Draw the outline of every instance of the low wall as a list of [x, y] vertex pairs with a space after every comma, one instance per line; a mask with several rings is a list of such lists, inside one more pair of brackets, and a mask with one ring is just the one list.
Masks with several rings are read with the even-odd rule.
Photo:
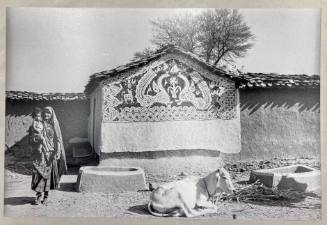
[[275, 158], [298, 158], [302, 157], [309, 158], [320, 158], [320, 93], [319, 89], [307, 88], [286, 88], [272, 89], [254, 89], [240, 90], [241, 126], [241, 133], [242, 151], [238, 154], [232, 155], [224, 155], [223, 157], [240, 160], [257, 159], [255, 160]]
[[5, 140], [6, 150], [11, 150], [18, 156], [23, 156], [28, 154], [28, 130], [32, 123], [32, 119], [31, 114], [36, 106], [42, 108], [46, 106], [50, 106], [54, 108], [57, 117], [61, 128], [64, 144], [66, 145], [69, 139], [73, 137], [87, 137], [89, 108], [89, 102], [85, 100], [71, 101], [34, 101], [12, 100], [7, 100], [6, 103], [5, 132]]

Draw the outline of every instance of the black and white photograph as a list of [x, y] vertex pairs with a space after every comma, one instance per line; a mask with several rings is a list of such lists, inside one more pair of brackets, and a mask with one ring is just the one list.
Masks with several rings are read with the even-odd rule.
[[321, 12], [319, 8], [76, 8], [8, 7], [6, 11], [6, 52], [4, 194], [4, 217], [92, 217], [153, 219], [162, 218], [225, 220], [296, 220], [315, 221], [321, 219], [320, 94], [320, 42]]

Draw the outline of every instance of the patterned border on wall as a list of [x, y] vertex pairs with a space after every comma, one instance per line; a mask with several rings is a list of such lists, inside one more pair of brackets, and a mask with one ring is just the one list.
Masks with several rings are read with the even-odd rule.
[[212, 74], [182, 57], [178, 57], [173, 55], [168, 55], [138, 70], [131, 74], [120, 76], [120, 79], [108, 80], [103, 83], [103, 91], [104, 99], [103, 104], [104, 118], [104, 122], [135, 122], [185, 120], [206, 120], [223, 119], [228, 120], [236, 118], [236, 89], [233, 81], [227, 78], [216, 76]]

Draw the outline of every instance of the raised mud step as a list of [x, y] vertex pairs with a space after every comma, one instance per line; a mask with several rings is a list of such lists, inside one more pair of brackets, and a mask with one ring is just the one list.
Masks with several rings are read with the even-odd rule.
[[272, 187], [277, 188], [281, 190], [289, 189], [306, 192], [314, 191], [318, 191], [320, 188], [320, 171], [310, 167], [303, 165], [294, 165], [282, 167], [271, 169], [263, 169], [251, 171], [250, 178], [249, 182], [254, 182], [258, 180], [268, 187]]
[[143, 169], [136, 167], [120, 167], [98, 166], [86, 166], [80, 168], [76, 186], [78, 192], [102, 192], [106, 193], [125, 192], [131, 192], [146, 189], [145, 181], [145, 177]]

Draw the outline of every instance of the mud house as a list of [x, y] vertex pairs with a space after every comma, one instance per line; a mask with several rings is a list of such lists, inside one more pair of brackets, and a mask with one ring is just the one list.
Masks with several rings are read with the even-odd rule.
[[221, 70], [215, 68], [198, 59], [198, 58], [175, 47], [167, 47], [159, 50], [150, 57], [124, 65], [113, 70], [94, 74], [87, 85], [85, 91], [90, 100], [90, 115], [89, 138], [93, 147], [100, 156], [100, 164], [135, 166], [139, 166], [154, 173], [170, 169], [184, 171], [190, 169], [211, 169], [217, 167], [218, 163], [217, 157], [220, 152], [227, 153], [239, 153], [241, 149], [241, 135], [239, 101], [239, 96], [234, 77]]
[[21, 149], [26, 144], [23, 140], [31, 123], [30, 114], [35, 106], [42, 107], [46, 105], [54, 106], [61, 126], [65, 141], [72, 137], [88, 137], [95, 151], [100, 157], [100, 165], [141, 166], [148, 174], [175, 173], [189, 170], [198, 171], [209, 170], [217, 166], [218, 158], [227, 158], [239, 160], [257, 160], [275, 158], [296, 158], [301, 157], [320, 158], [320, 76], [250, 73], [234, 76], [207, 64], [193, 55], [174, 47], [165, 47], [148, 57], [113, 69], [92, 75], [85, 89], [85, 94], [40, 94], [24, 92], [6, 92], [6, 145], [8, 149]]

